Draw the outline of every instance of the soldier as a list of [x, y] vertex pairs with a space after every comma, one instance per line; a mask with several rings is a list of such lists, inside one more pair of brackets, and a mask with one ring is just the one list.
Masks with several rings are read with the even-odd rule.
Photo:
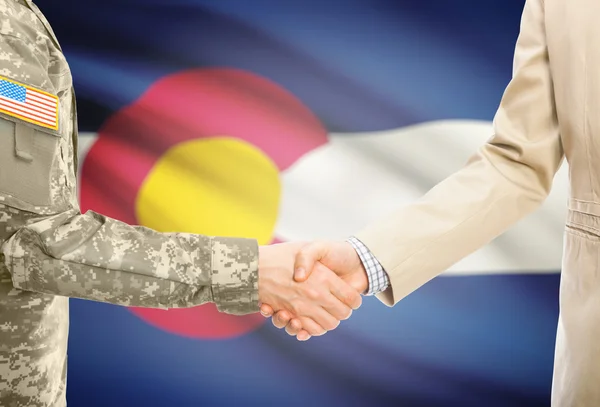
[[128, 306], [165, 308], [194, 306], [213, 301], [221, 312], [243, 314], [259, 311], [259, 301], [270, 304], [274, 309], [286, 309], [303, 318], [303, 326], [314, 334], [324, 333], [321, 328], [333, 329], [361, 303], [360, 295], [324, 266], [317, 270], [309, 283], [301, 284], [292, 282], [294, 256], [302, 245], [298, 243], [261, 247], [252, 239], [213, 237], [183, 233], [160, 233], [144, 227], [128, 225], [94, 212], [81, 213], [76, 197], [77, 139], [77, 119], [71, 73], [57, 40], [44, 16], [30, 0], [0, 0], [0, 282], [0, 406], [65, 406], [66, 353], [68, 329], [68, 296]]

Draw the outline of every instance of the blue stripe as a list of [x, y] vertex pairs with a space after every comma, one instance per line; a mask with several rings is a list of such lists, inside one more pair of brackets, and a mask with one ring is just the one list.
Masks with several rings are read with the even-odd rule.
[[[72, 66], [79, 97], [103, 112], [110, 111], [131, 103], [153, 82], [164, 75], [192, 67], [223, 66], [245, 69], [270, 79], [292, 92], [313, 110], [331, 131], [361, 131], [395, 128], [424, 121], [452, 118], [491, 119], [510, 76], [512, 55], [523, 1], [468, 2], [449, 5], [432, 1], [410, 2], [368, 1], [336, 2], [310, 1], [303, 2], [177, 1], [173, 4], [160, 1], [129, 0], [120, 5], [119, 13], [114, 13], [113, 6], [96, 0], [66, 8], [46, 6]], [[82, 127], [86, 129], [86, 113], [82, 111]], [[111, 30], [107, 33], [105, 21], [110, 21]], [[88, 18], [92, 9], [95, 19]]]
[[298, 343], [268, 324], [254, 333], [240, 338], [222, 341], [193, 340], [170, 335], [150, 327], [121, 307], [75, 300], [72, 304], [69, 370], [70, 404], [91, 407], [113, 405], [143, 405], [147, 407], [162, 407], [168, 405], [237, 405], [243, 400], [245, 406], [275, 405], [312, 406], [350, 405], [464, 406], [528, 406], [549, 405], [549, 399], [558, 304], [559, 274], [549, 275], [504, 275], [437, 278], [414, 293], [393, 308], [386, 308], [373, 298], [365, 298], [364, 305], [335, 331], [305, 343]]

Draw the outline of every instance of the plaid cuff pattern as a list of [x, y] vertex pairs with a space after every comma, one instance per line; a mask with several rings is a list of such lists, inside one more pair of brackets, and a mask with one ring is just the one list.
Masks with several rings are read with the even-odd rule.
[[390, 286], [389, 278], [387, 274], [380, 263], [365, 245], [361, 241], [354, 237], [350, 237], [347, 241], [351, 244], [356, 251], [367, 273], [369, 286], [366, 293], [363, 294], [371, 296], [386, 290]]

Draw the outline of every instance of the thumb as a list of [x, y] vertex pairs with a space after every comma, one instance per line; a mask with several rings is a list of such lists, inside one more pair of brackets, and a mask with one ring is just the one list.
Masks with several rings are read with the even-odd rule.
[[312, 272], [315, 263], [319, 261], [325, 257], [327, 253], [327, 247], [325, 243], [314, 242], [303, 247], [296, 256], [294, 268], [294, 280], [297, 282], [303, 282], [309, 277]]

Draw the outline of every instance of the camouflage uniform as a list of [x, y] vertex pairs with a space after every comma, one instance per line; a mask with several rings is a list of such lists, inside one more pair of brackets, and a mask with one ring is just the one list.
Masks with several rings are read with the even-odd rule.
[[68, 296], [124, 305], [161, 308], [188, 307], [213, 301], [221, 312], [240, 314], [258, 311], [257, 276], [257, 245], [255, 240], [211, 237], [180, 233], [159, 233], [147, 228], [128, 225], [93, 212], [81, 213], [76, 199], [77, 135], [75, 101], [70, 70], [51, 28], [37, 7], [28, 0], [0, 0], [0, 77], [58, 96], [58, 125], [56, 130], [30, 123], [6, 112], [0, 103], [0, 327], [0, 405], [6, 407], [65, 406], [66, 358], [68, 327]]

